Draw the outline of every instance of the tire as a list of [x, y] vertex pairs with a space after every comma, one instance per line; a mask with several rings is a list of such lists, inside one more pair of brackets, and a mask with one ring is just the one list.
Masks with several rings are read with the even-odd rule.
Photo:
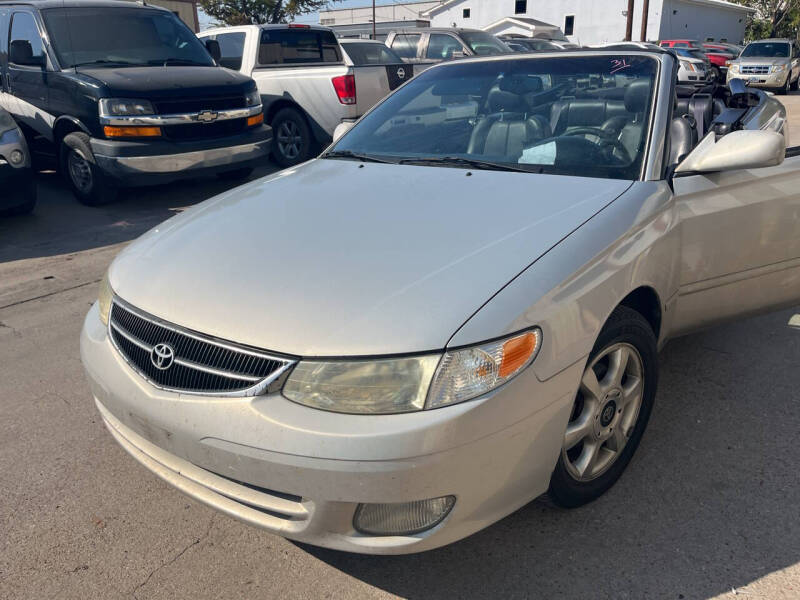
[[272, 155], [274, 160], [282, 167], [290, 167], [305, 161], [311, 158], [313, 143], [311, 131], [303, 115], [297, 110], [293, 108], [285, 108], [277, 111], [270, 124], [273, 131]]
[[791, 76], [790, 74], [787, 78], [785, 85], [777, 91], [778, 96], [779, 95], [784, 95], [788, 94], [788, 92], [791, 86], [790, 79], [791, 81]]
[[60, 165], [62, 173], [77, 199], [82, 203], [89, 206], [98, 206], [110, 203], [116, 199], [118, 191], [109, 181], [108, 177], [98, 168], [89, 141], [89, 136], [81, 132], [75, 132], [67, 135], [62, 141], [60, 155]]
[[724, 83], [724, 82], [721, 71], [720, 71], [719, 67], [715, 66], [712, 66], [712, 70], [714, 79], [714, 83], [718, 83], [720, 84]]
[[800, 76], [798, 76], [798, 77], [794, 82], [790, 84], [790, 90], [793, 91], [797, 91], [799, 86], [800, 86]]
[[5, 209], [0, 211], [0, 216], [6, 217], [9, 216], [16, 216], [30, 214], [34, 209], [37, 202], [37, 184], [35, 179], [31, 177], [30, 181], [27, 185], [23, 193], [24, 201], [20, 204], [11, 208]]
[[[646, 428], [652, 409], [657, 387], [658, 371], [656, 337], [648, 322], [637, 312], [621, 305], [612, 313], [602, 330], [589, 357], [565, 434], [562, 450], [551, 478], [548, 494], [550, 502], [565, 508], [578, 507], [594, 500], [607, 491], [620, 477], [630, 461]], [[599, 451], [594, 452], [595, 444]]]
[[217, 174], [217, 177], [222, 180], [229, 181], [235, 181], [247, 179], [253, 172], [255, 168], [249, 167], [241, 168], [229, 171], [222, 172]]

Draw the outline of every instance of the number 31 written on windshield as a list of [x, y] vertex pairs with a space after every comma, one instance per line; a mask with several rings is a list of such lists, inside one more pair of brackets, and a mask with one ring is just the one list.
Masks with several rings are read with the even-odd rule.
[[614, 74], [630, 66], [626, 59], [612, 59], [611, 63], [611, 67], [610, 74]]

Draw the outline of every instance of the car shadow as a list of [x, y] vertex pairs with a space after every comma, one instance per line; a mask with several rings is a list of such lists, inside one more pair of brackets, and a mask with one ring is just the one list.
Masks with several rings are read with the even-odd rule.
[[[456, 544], [421, 554], [392, 557], [363, 556], [301, 546], [315, 557], [356, 578], [403, 598], [706, 598], [741, 589], [756, 580], [800, 561], [800, 522], [796, 500], [800, 495], [800, 445], [796, 444], [800, 420], [799, 383], [800, 332], [785, 326], [793, 311], [783, 311], [675, 340], [661, 354], [661, 383], [649, 428], [631, 465], [616, 486], [596, 502], [576, 510], [561, 510], [536, 501], [496, 524]], [[746, 341], [756, 335], [771, 340], [767, 352], [751, 350]]]
[[[0, 219], [0, 263], [18, 260], [67, 254], [115, 244], [132, 240], [161, 222], [186, 208], [244, 183], [225, 181], [215, 177], [193, 178], [159, 186], [125, 189], [114, 203], [99, 207], [84, 206], [77, 201], [59, 175], [50, 170], [37, 173], [38, 203], [32, 214]], [[261, 177], [277, 169], [269, 163], [255, 171], [249, 180]]]

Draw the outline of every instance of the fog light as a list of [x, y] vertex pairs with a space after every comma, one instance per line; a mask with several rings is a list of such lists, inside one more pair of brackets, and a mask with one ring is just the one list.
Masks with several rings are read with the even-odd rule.
[[359, 504], [354, 517], [354, 528], [359, 532], [371, 535], [409, 535], [427, 530], [437, 525], [449, 514], [455, 503], [455, 496], [447, 496], [432, 499], [400, 503], [370, 504]]
[[23, 163], [24, 157], [23, 153], [19, 150], [13, 150], [9, 156], [9, 160], [12, 165], [19, 165]]

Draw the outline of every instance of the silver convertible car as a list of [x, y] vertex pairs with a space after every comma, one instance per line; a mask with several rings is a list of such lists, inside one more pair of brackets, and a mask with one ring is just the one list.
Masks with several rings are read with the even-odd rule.
[[659, 349], [669, 338], [708, 326], [800, 302], [800, 158], [786, 157], [785, 110], [771, 96], [735, 81], [709, 96], [676, 89], [676, 56], [664, 51], [606, 49], [468, 59], [435, 66], [403, 86], [368, 113], [317, 159], [224, 193], [158, 226], [125, 249], [113, 263], [82, 329], [81, 352], [98, 410], [114, 438], [140, 463], [182, 491], [220, 511], [287, 538], [352, 552], [390, 554], [417, 552], [448, 544], [486, 527], [543, 494], [562, 507], [583, 505], [608, 490], [622, 474], [642, 440], [656, 394]]

